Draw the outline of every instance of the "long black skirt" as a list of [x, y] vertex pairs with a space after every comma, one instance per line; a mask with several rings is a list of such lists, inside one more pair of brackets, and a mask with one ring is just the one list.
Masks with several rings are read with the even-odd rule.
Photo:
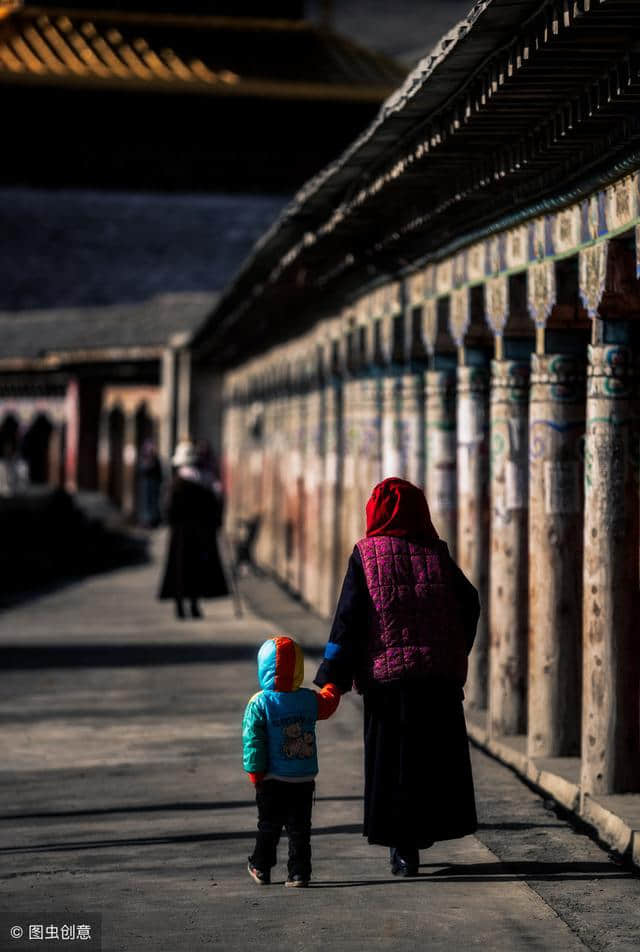
[[416, 682], [396, 682], [371, 688], [364, 696], [365, 798], [364, 834], [372, 844], [425, 848], [435, 841], [457, 838], [473, 833], [478, 826], [468, 742], [460, 688], [424, 680]]
[[228, 595], [229, 591], [222, 564], [215, 531], [208, 526], [199, 524], [194, 521], [185, 522], [171, 527], [166, 565], [159, 593], [159, 599], [206, 598], [215, 598]]

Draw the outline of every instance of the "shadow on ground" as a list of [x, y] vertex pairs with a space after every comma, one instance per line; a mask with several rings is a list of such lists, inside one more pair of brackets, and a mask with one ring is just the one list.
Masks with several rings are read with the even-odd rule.
[[534, 861], [525, 861], [505, 864], [500, 863], [444, 864], [433, 863], [421, 864], [420, 870], [432, 870], [413, 878], [387, 879], [363, 879], [348, 881], [313, 881], [310, 885], [314, 888], [347, 888], [356, 886], [403, 885], [423, 885], [435, 880], [439, 882], [492, 882], [565, 881], [627, 879], [632, 878], [632, 873], [612, 867], [611, 863], [586, 862], [550, 863]]
[[[34, 819], [63, 819], [124, 814], [151, 814], [177, 812], [182, 813], [220, 811], [232, 809], [250, 808], [255, 806], [255, 799], [250, 800], [178, 802], [174, 803], [107, 807], [87, 810], [20, 813], [18, 812], [0, 815], [0, 821]], [[362, 801], [362, 796], [324, 796], [315, 798], [316, 802], [335, 802]]]
[[147, 534], [130, 529], [104, 498], [97, 493], [88, 493], [72, 496], [64, 490], [47, 487], [32, 487], [23, 494], [0, 499], [0, 533], [2, 540], [0, 551], [0, 576], [2, 583], [0, 611], [64, 587], [90, 575], [146, 563], [149, 559]]
[[[192, 834], [174, 834], [163, 836], [156, 836], [114, 839], [71, 841], [36, 844], [25, 846], [9, 846], [0, 848], [0, 855], [60, 852], [73, 852], [87, 850], [153, 846], [167, 844], [205, 843], [210, 842], [236, 840], [254, 840], [256, 834], [254, 829], [238, 831], [227, 831]], [[344, 824], [332, 826], [314, 828], [314, 836], [362, 833], [362, 824]]]

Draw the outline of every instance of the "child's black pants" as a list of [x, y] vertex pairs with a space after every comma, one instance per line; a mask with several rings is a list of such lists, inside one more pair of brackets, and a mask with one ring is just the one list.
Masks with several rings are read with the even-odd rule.
[[251, 864], [263, 871], [270, 870], [277, 862], [276, 852], [283, 826], [287, 833], [289, 840], [289, 850], [288, 873], [290, 877], [297, 875], [305, 879], [309, 879], [311, 872], [311, 847], [310, 843], [312, 804], [315, 785], [314, 781], [297, 783], [292, 783], [270, 779], [259, 784], [256, 791], [256, 799], [258, 810], [258, 830], [254, 852], [250, 858]]

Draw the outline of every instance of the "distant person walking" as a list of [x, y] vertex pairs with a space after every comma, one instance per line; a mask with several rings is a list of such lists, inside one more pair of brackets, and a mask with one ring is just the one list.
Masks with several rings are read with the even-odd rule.
[[461, 837], [474, 832], [477, 826], [473, 783], [462, 700], [469, 656], [480, 611], [477, 592], [450, 557], [446, 543], [438, 539], [423, 491], [403, 479], [391, 478], [376, 485], [368, 502], [366, 537], [356, 544], [349, 562], [325, 654], [314, 681], [320, 687], [332, 682], [344, 693], [353, 685], [364, 696], [365, 744], [364, 833], [370, 843], [391, 847], [391, 873], [402, 876], [416, 876], [419, 868], [419, 850], [431, 846], [434, 841]]
[[168, 504], [168, 518], [170, 533], [167, 563], [159, 595], [160, 599], [175, 599], [177, 618], [185, 619], [184, 600], [189, 599], [192, 618], [203, 617], [197, 599], [221, 597], [230, 594], [223, 569], [218, 547], [217, 533], [222, 523], [223, 501], [221, 493], [214, 490], [209, 477], [200, 470], [197, 450], [191, 442], [180, 442], [177, 447], [172, 462], [174, 473]]

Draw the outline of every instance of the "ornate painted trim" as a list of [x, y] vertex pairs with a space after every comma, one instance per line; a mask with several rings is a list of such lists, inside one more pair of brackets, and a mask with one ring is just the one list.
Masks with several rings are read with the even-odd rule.
[[530, 365], [525, 361], [495, 360], [491, 360], [491, 386], [490, 401], [492, 405], [504, 402], [511, 403], [523, 403], [528, 401], [529, 395]]
[[639, 376], [638, 358], [630, 347], [626, 345], [589, 345], [588, 350], [588, 364], [587, 368], [588, 386], [588, 394], [589, 398], [627, 399], [637, 393], [640, 381]]
[[636, 227], [637, 268], [640, 278], [640, 172], [633, 171], [617, 181], [554, 211], [502, 228], [460, 249], [454, 247], [448, 255], [436, 263], [429, 263], [409, 277], [409, 281], [417, 274], [423, 274], [423, 296], [446, 296], [459, 287], [488, 283], [490, 279], [519, 272], [537, 263], [547, 263], [587, 251], [594, 243]]
[[379, 320], [380, 338], [380, 347], [383, 360], [388, 363], [392, 361], [393, 357], [394, 343], [394, 315], [391, 313], [387, 313]]
[[580, 250], [579, 255], [579, 289], [581, 300], [590, 318], [594, 319], [597, 315], [599, 306], [605, 289], [608, 245], [608, 241], [602, 241]]
[[425, 272], [421, 270], [409, 276], [408, 281], [408, 302], [411, 307], [420, 306], [424, 300], [425, 294]]
[[553, 307], [556, 302], [555, 262], [547, 260], [531, 264], [527, 270], [527, 300], [529, 313], [532, 319], [538, 327], [544, 327]]
[[509, 308], [508, 277], [504, 274], [487, 280], [485, 288], [485, 315], [487, 323], [494, 333], [501, 334], [506, 324]]
[[487, 368], [476, 366], [463, 366], [459, 365], [457, 368], [457, 391], [458, 395], [471, 393], [480, 394], [487, 393], [489, 388], [489, 372]]
[[578, 403], [582, 405], [585, 399], [586, 375], [586, 368], [584, 360], [578, 356], [559, 354], [543, 355], [533, 354], [531, 360], [531, 389], [530, 400], [532, 404], [538, 401], [546, 402], [550, 399], [564, 403]]
[[452, 291], [450, 299], [449, 324], [451, 334], [457, 346], [462, 347], [470, 322], [470, 294], [468, 286], [466, 286]]
[[420, 325], [422, 343], [426, 351], [431, 355], [435, 352], [438, 327], [437, 299], [432, 297], [424, 301]]

